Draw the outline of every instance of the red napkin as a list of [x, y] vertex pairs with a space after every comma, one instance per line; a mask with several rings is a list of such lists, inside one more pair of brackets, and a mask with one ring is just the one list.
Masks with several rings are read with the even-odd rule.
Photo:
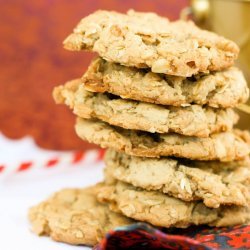
[[130, 249], [130, 250], [137, 249], [170, 249], [197, 250], [232, 249], [236, 249], [245, 250], [250, 249], [250, 226], [248, 225], [239, 226], [223, 228], [195, 227], [191, 227], [187, 229], [165, 229], [163, 232], [144, 223], [137, 223], [129, 226], [116, 228], [114, 231], [110, 231], [102, 241], [93, 249], [97, 250]]

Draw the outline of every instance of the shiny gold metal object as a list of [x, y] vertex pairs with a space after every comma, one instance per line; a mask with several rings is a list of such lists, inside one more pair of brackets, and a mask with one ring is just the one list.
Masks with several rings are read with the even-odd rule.
[[238, 109], [248, 114], [250, 114], [250, 106], [245, 104], [239, 104], [237, 107]]
[[[190, 7], [182, 11], [182, 18], [186, 18], [190, 16], [200, 27], [211, 30], [232, 40], [236, 42], [239, 46], [241, 51], [238, 59], [236, 63], [238, 67], [242, 69], [250, 87], [250, 0], [190, 0]], [[250, 106], [250, 101], [245, 105], [239, 105], [239, 109], [244, 112], [240, 112], [241, 119], [240, 122], [240, 127], [246, 129], [250, 129], [250, 118], [249, 114]]]
[[206, 21], [209, 15], [210, 7], [209, 0], [191, 0], [191, 10], [195, 19], [201, 23], [201, 22]]

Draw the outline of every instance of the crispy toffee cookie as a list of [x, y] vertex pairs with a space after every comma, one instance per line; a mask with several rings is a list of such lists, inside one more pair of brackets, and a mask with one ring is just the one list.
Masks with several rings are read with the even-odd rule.
[[78, 118], [75, 128], [79, 137], [92, 143], [99, 145], [104, 148], [110, 148], [120, 152], [124, 152], [130, 155], [149, 157], [172, 156], [191, 159], [194, 160], [214, 160], [227, 161], [240, 160], [246, 157], [250, 151], [250, 146], [247, 142], [249, 138], [249, 133], [240, 131], [228, 132], [214, 134], [207, 138], [189, 137], [176, 134], [165, 134], [151, 133], [140, 131], [122, 129], [122, 128], [109, 125], [106, 123], [95, 120], [87, 120]]
[[239, 53], [239, 49], [235, 43], [211, 32], [199, 29], [192, 21], [180, 21], [171, 22], [166, 18], [161, 17], [153, 13], [142, 13], [131, 10], [126, 15], [111, 11], [98, 11], [82, 19], [75, 28], [72, 34], [67, 37], [64, 42], [64, 48], [75, 51], [88, 50], [96, 52], [103, 58], [111, 62], [116, 62], [128, 66], [134, 66], [140, 68], [150, 68], [154, 72], [187, 77], [200, 72], [208, 73], [210, 71], [221, 70], [233, 65], [234, 61]]
[[186, 106], [192, 104], [206, 105], [217, 108], [220, 107], [225, 108], [230, 107], [234, 107], [239, 104], [246, 102], [249, 96], [249, 90], [245, 79], [241, 71], [235, 67], [232, 67], [223, 71], [213, 72], [207, 75], [201, 74], [188, 78], [154, 73], [148, 70], [138, 69], [124, 66], [114, 63], [110, 63], [100, 58], [96, 58], [90, 65], [87, 71], [84, 75], [82, 79], [86, 89], [93, 92], [108, 92], [120, 96], [125, 99], [129, 99], [165, 105], [180, 106]]
[[106, 232], [118, 226], [127, 225], [132, 223], [132, 221], [124, 216], [110, 211], [107, 206], [104, 205], [97, 202], [96, 196], [101, 184], [95, 186], [83, 189], [65, 189], [53, 195], [52, 197], [36, 206], [32, 207], [29, 212], [29, 219], [32, 225], [32, 228], [35, 233], [39, 235], [48, 235], [54, 240], [77, 245], [80, 244], [88, 245], [92, 246], [99, 242], [104, 236]]
[[[88, 119], [93, 118], [97, 118], [110, 124], [127, 129], [141, 130], [143, 131], [163, 133], [173, 132], [189, 136], [206, 137], [213, 133], [232, 130], [233, 126], [238, 120], [238, 115], [231, 109], [217, 109], [204, 107], [197, 105], [193, 105], [186, 107], [182, 107], [164, 106], [130, 100], [125, 100], [113, 95], [102, 93], [94, 93], [85, 90], [85, 87], [80, 84], [80, 80], [74, 80], [67, 83], [63, 86], [59, 86], [55, 88], [53, 94], [54, 98], [57, 103], [63, 103], [71, 107], [76, 115], [82, 118]], [[79, 84], [77, 89], [77, 83]]]
[[245, 165], [240, 161], [238, 168], [229, 169], [231, 168], [223, 165], [230, 165], [230, 163], [210, 162], [199, 162], [197, 165], [195, 161], [189, 161], [177, 160], [169, 158], [146, 158], [127, 155], [123, 153], [119, 153], [112, 150], [107, 150], [105, 157], [105, 161], [106, 167], [105, 171], [106, 175], [118, 180], [122, 181], [147, 190], [155, 190], [186, 201], [202, 200], [207, 207], [218, 208], [221, 204], [245, 206], [250, 202], [250, 195], [247, 187], [250, 183], [250, 162], [245, 161]]
[[206, 225], [219, 227], [230, 226], [247, 223], [250, 218], [249, 207], [233, 206], [222, 206], [218, 208], [208, 208], [201, 202], [186, 202], [169, 196], [156, 191], [147, 191], [119, 181], [117, 184], [107, 185], [101, 189], [97, 196], [99, 201], [108, 203], [111, 210], [122, 213], [128, 217], [141, 221], [144, 221], [156, 226], [167, 227], [175, 227], [184, 228], [194, 224], [197, 225], [206, 224]]

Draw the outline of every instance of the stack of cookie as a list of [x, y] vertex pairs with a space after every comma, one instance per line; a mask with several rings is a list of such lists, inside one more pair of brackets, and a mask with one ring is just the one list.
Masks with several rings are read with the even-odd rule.
[[[240, 70], [232, 66], [239, 52], [238, 48], [233, 42], [210, 32], [199, 29], [191, 22], [180, 21], [172, 22], [153, 13], [141, 13], [130, 11], [126, 14], [104, 11], [98, 11], [80, 21], [73, 33], [64, 42], [65, 48], [73, 51], [90, 50], [98, 53], [100, 57], [93, 61], [82, 78], [74, 80], [55, 88], [54, 95], [56, 102], [68, 105], [78, 117], [75, 128], [79, 137], [108, 149], [105, 158], [105, 181], [93, 188], [98, 201], [108, 205], [97, 205], [107, 207], [119, 217], [123, 224], [131, 223], [129, 218], [163, 227], [186, 227], [193, 224], [197, 225], [204, 224], [212, 226], [226, 226], [245, 223], [250, 219], [249, 204], [250, 163], [248, 157], [250, 150], [248, 132], [233, 129], [239, 118], [232, 108], [247, 101], [249, 93], [245, 79]], [[49, 222], [48, 215], [43, 214], [41, 205], [33, 209], [33, 222], [42, 214]], [[101, 229], [103, 224], [97, 222], [100, 217], [96, 215], [95, 220]], [[74, 237], [72, 233], [65, 238]], [[65, 240], [74, 244], [74, 240]]]

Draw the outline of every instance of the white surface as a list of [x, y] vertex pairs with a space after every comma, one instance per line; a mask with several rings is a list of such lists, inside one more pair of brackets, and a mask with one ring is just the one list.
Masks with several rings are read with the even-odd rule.
[[[37, 167], [37, 168], [19, 173], [13, 173], [0, 181], [0, 220], [1, 224], [0, 229], [0, 250], [18, 250], [22, 249], [29, 250], [66, 250], [89, 249], [85, 247], [70, 246], [66, 244], [53, 242], [52, 240], [47, 237], [39, 237], [33, 234], [30, 230], [30, 226], [27, 219], [27, 214], [28, 208], [45, 199], [54, 192], [66, 187], [82, 187], [96, 183], [102, 179], [102, 173], [103, 163], [95, 163], [90, 159], [86, 162], [73, 165], [66, 164], [47, 169]], [[13, 158], [20, 160], [22, 158], [34, 156], [39, 157], [39, 150], [37, 147], [34, 152], [33, 142], [30, 144], [29, 138], [25, 144], [17, 149], [15, 143], [6, 144], [5, 153], [4, 155], [0, 150], [0, 165], [2, 160], [3, 162], [9, 164], [13, 163]], [[17, 159], [12, 153], [15, 149], [19, 152]], [[1, 147], [3, 148], [4, 144], [0, 142]], [[6, 148], [10, 146], [11, 150]], [[28, 146], [25, 151], [26, 144]], [[8, 159], [7, 154], [10, 158]]]
[[[7, 138], [2, 134], [0, 132], [0, 165], [5, 167], [4, 171], [0, 173], [0, 181], [7, 177], [12, 175], [16, 172], [22, 162], [32, 162], [32, 168], [44, 168], [44, 167], [48, 161], [55, 158], [59, 159], [59, 164], [64, 163], [71, 163], [74, 151], [63, 151], [47, 150], [39, 148], [31, 137], [27, 136], [19, 140], [11, 140]], [[97, 151], [87, 151], [91, 152], [85, 157], [94, 159], [95, 155], [92, 155], [97, 153]]]

